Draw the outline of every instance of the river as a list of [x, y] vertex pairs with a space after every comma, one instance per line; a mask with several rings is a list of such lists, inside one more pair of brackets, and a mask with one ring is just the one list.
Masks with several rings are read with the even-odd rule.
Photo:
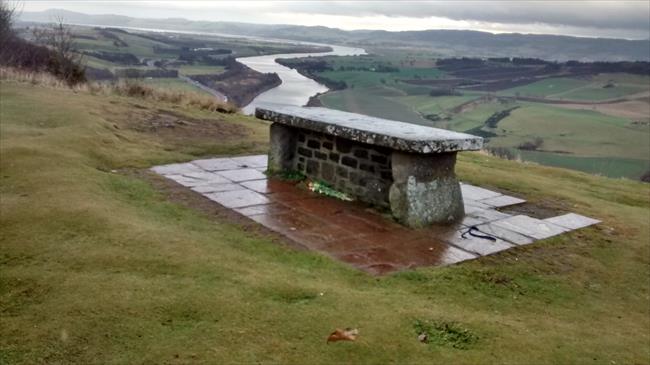
[[[278, 54], [237, 58], [238, 61], [256, 71], [264, 73], [277, 73], [282, 81], [282, 84], [259, 95], [250, 103], [241, 110], [246, 114], [253, 114], [256, 107], [261, 104], [266, 103], [276, 103], [302, 106], [306, 104], [311, 96], [328, 91], [327, 87], [309, 78], [302, 75], [295, 70], [279, 64], [274, 61], [279, 58], [297, 58], [313, 56], [322, 56], [333, 55], [342, 56], [359, 55], [367, 53], [363, 49], [340, 46], [317, 44], [321, 46], [328, 46], [332, 48], [332, 52], [308, 53]], [[314, 45], [313, 43], [304, 43]]]
[[[247, 114], [253, 114], [256, 106], [262, 103], [268, 102], [302, 106], [306, 104], [311, 96], [328, 91], [327, 87], [311, 79], [301, 75], [296, 70], [280, 65], [274, 61], [279, 58], [298, 58], [302, 57], [335, 55], [340, 56], [349, 56], [366, 54], [365, 49], [291, 40], [209, 32], [190, 31], [122, 26], [111, 26], [115, 28], [148, 32], [206, 35], [218, 36], [230, 38], [239, 38], [276, 43], [323, 46], [332, 48], [331, 52], [307, 53], [277, 54], [261, 56], [241, 57], [236, 60], [256, 71], [264, 73], [277, 73], [282, 81], [282, 84], [259, 95], [241, 111]], [[106, 25], [74, 23], [67, 23], [71, 25], [97, 27], [110, 27]], [[225, 96], [215, 90], [206, 90], [222, 100], [228, 100]]]

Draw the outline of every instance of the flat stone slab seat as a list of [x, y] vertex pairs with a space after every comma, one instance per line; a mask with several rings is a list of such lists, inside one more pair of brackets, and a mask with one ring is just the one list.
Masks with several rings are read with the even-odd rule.
[[[318, 195], [277, 179], [270, 179], [260, 172], [267, 170], [267, 156], [260, 155], [197, 160], [186, 163], [152, 167], [153, 171], [229, 209], [233, 210], [307, 248], [325, 253], [336, 259], [373, 274], [382, 274], [420, 266], [439, 266], [453, 264], [489, 255], [598, 223], [598, 220], [571, 213], [541, 220], [523, 215], [512, 215], [496, 210], [501, 207], [525, 202], [524, 200], [468, 184], [461, 184], [466, 214], [462, 221], [444, 227], [434, 226], [415, 230], [406, 228], [367, 209], [366, 205], [342, 201]], [[478, 228], [479, 235], [494, 236], [494, 241], [466, 234], [470, 226]]]
[[478, 150], [482, 147], [483, 139], [472, 135], [396, 121], [316, 107], [302, 107], [270, 104], [256, 109], [256, 118], [273, 122], [270, 128], [270, 148], [268, 164], [269, 172], [273, 174], [297, 170], [312, 179], [324, 181], [360, 201], [389, 209], [397, 220], [410, 227], [423, 227], [435, 223], [452, 223], [464, 218], [464, 205], [460, 186], [455, 174], [456, 153], [461, 151]]

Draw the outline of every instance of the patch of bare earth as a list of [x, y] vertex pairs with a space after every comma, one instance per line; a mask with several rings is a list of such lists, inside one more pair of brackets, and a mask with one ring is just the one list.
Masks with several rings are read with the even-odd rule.
[[212, 119], [196, 119], [167, 111], [160, 111], [132, 126], [132, 128], [140, 132], [152, 133], [167, 138], [178, 138], [182, 139], [199, 138], [224, 138], [229, 139], [246, 136], [248, 130], [245, 126], [224, 122], [222, 118]]
[[198, 143], [206, 141], [218, 141], [223, 142], [233, 140], [240, 140], [249, 135], [252, 131], [246, 126], [226, 121], [222, 115], [216, 113], [210, 118], [194, 118], [168, 110], [152, 110], [134, 104], [132, 110], [124, 114], [115, 115], [108, 110], [105, 110], [107, 120], [111, 121], [116, 128], [131, 130], [157, 137], [166, 143], [175, 144]]

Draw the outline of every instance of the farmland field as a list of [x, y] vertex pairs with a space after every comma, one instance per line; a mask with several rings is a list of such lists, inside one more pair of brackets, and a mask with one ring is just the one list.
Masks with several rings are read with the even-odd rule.
[[[432, 67], [430, 56], [422, 56], [419, 63], [411, 56], [392, 54], [390, 56], [372, 55], [357, 57], [325, 58], [332, 69], [316, 73], [326, 78], [347, 83], [347, 89], [329, 92], [319, 97], [323, 105], [332, 108], [463, 132], [478, 133], [486, 137], [487, 147], [501, 147], [516, 151], [518, 156], [536, 162], [615, 177], [626, 177], [636, 179], [649, 169], [650, 153], [650, 100], [642, 98], [650, 92], [650, 76], [624, 73], [608, 73], [566, 77], [553, 77], [494, 92], [474, 91], [460, 88], [452, 95], [430, 96], [428, 91], [446, 87], [453, 87], [460, 82], [450, 74], [483, 77], [479, 69], [469, 70], [452, 68], [444, 70]], [[505, 77], [514, 73], [525, 75], [525, 70], [500, 66], [490, 71], [489, 77]], [[493, 129], [484, 125], [487, 120], [498, 113], [512, 109]], [[533, 141], [542, 144], [533, 151], [517, 151], [517, 147]], [[591, 104], [619, 98], [632, 98], [612, 103]], [[549, 104], [541, 99], [558, 100], [563, 104]], [[536, 99], [515, 100], [517, 96], [540, 98], [538, 103]], [[535, 73], [542, 74], [545, 69], [530, 67]], [[497, 81], [489, 87], [509, 83]]]
[[188, 91], [200, 93], [203, 93], [207, 95], [213, 95], [206, 91], [183, 80], [178, 78], [149, 78], [145, 79], [140, 80], [146, 84], [152, 86], [163, 89], [171, 89], [181, 91]]
[[526, 85], [505, 90], [499, 93], [502, 95], [518, 95], [523, 96], [546, 97], [550, 99], [554, 99], [584, 101], [599, 101], [619, 98], [636, 94], [648, 90], [650, 83], [650, 77], [638, 75], [620, 74], [601, 74], [590, 77], [572, 78], [549, 78]]
[[642, 159], [635, 159], [608, 157], [579, 157], [571, 155], [534, 151], [521, 151], [517, 150], [516, 152], [522, 160], [535, 162], [544, 165], [559, 167], [582, 171], [598, 175], [602, 175], [614, 177], [638, 177], [650, 169], [650, 161]]
[[535, 82], [530, 84], [509, 89], [503, 92], [504, 95], [514, 95], [543, 97], [573, 90], [574, 89], [586, 86], [590, 83], [584, 79], [566, 78], [550, 78]]

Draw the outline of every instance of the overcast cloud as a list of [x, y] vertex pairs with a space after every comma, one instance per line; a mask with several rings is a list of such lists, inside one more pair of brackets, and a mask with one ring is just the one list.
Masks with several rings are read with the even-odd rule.
[[427, 29], [471, 29], [495, 32], [541, 33], [645, 39], [650, 38], [650, 1], [552, 1], [265, 1], [110, 1], [24, 1], [24, 11], [34, 11], [57, 8], [94, 14], [114, 14], [153, 18], [180, 17], [196, 20], [231, 21], [276, 24], [320, 25], [348, 29], [418, 30]]

